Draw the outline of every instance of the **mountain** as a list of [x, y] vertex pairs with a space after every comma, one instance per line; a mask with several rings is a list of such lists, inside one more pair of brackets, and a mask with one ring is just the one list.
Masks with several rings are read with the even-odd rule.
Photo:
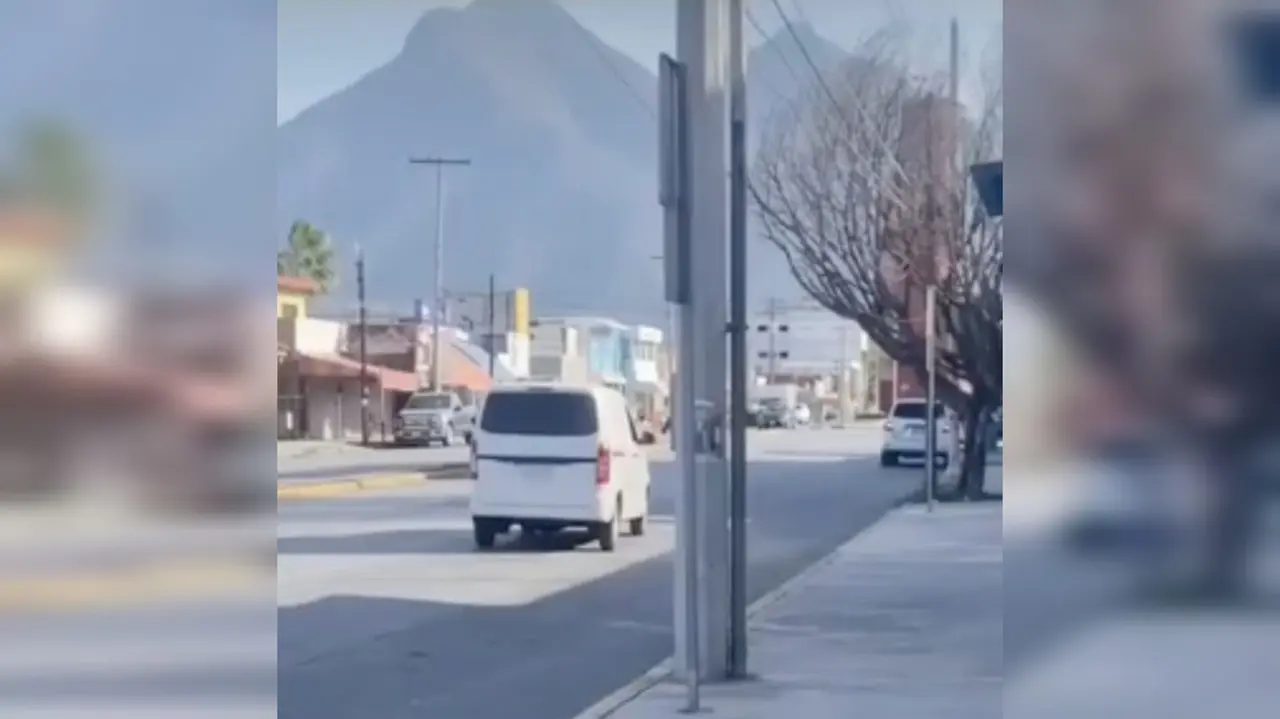
[[[774, 124], [788, 122], [785, 114], [789, 105], [802, 98], [818, 84], [814, 66], [825, 75], [834, 71], [851, 58], [843, 49], [820, 36], [810, 23], [794, 23], [790, 30], [785, 27], [749, 52], [746, 61], [748, 97], [749, 163], [753, 160], [762, 136], [773, 131]], [[789, 300], [801, 298], [802, 292], [793, 278], [782, 253], [750, 229], [756, 224], [749, 217], [748, 264], [749, 293], [753, 309], [762, 307], [773, 297]]]
[[[475, 0], [464, 8], [431, 10], [410, 30], [399, 55], [347, 88], [312, 106], [279, 129], [277, 140], [277, 236], [283, 238], [291, 221], [302, 217], [329, 232], [338, 244], [341, 268], [350, 268], [356, 243], [365, 250], [370, 301], [409, 308], [414, 298], [429, 298], [433, 286], [436, 170], [407, 162], [411, 156], [468, 157], [471, 166], [445, 168], [444, 265], [448, 289], [467, 292], [485, 287], [492, 272], [500, 288], [530, 287], [534, 313], [592, 313], [663, 325], [661, 238], [661, 217], [656, 196], [656, 76], [649, 70], [601, 42], [552, 0]], [[811, 74], [788, 32], [756, 50], [750, 58], [751, 86], [787, 87], [784, 63]], [[780, 255], [763, 245], [753, 256], [754, 296], [796, 295]], [[805, 25], [796, 32], [818, 62], [831, 65], [840, 51]], [[347, 275], [331, 303], [349, 308], [354, 289]]]
[[746, 63], [749, 98], [748, 104], [750, 125], [757, 130], [757, 135], [779, 119], [777, 114], [816, 85], [815, 67], [825, 75], [838, 69], [849, 57], [848, 53], [832, 42], [820, 36], [812, 25], [806, 22], [796, 22], [789, 30], [785, 27], [749, 52]]
[[277, 144], [277, 194], [280, 237], [294, 218], [306, 218], [336, 237], [345, 267], [357, 242], [366, 250], [370, 296], [408, 307], [414, 298], [430, 296], [433, 274], [435, 170], [408, 162], [410, 155], [466, 157], [471, 166], [445, 168], [444, 263], [447, 287], [461, 292], [483, 288], [493, 272], [500, 287], [529, 286], [537, 312], [598, 311], [641, 318], [661, 318], [661, 263], [649, 258], [661, 251], [660, 216], [656, 200], [655, 117], [656, 80], [650, 71], [600, 42], [551, 0], [477, 0], [463, 9], [433, 9], [414, 26], [397, 57], [346, 89], [309, 108], [279, 130]]

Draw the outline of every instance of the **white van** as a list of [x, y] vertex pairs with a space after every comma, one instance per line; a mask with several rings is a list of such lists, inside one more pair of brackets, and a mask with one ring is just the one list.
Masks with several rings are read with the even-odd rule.
[[642, 446], [649, 438], [641, 438], [628, 412], [624, 396], [614, 389], [563, 384], [520, 384], [494, 388], [485, 399], [472, 446], [472, 470], [475, 483], [470, 503], [477, 548], [491, 549], [497, 537], [518, 524], [523, 532], [552, 532], [569, 527], [587, 528], [605, 552], [614, 550], [622, 521], [627, 523], [630, 535], [643, 535], [648, 515], [651, 483], [647, 454]]

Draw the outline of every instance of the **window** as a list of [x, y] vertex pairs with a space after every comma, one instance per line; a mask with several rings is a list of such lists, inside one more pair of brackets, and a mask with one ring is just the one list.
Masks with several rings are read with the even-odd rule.
[[597, 414], [593, 397], [585, 393], [548, 390], [529, 390], [516, 392], [493, 392], [486, 399], [480, 424], [483, 431], [495, 434], [505, 434], [547, 436], [588, 436], [597, 432]]
[[294, 303], [282, 303], [281, 314], [284, 319], [297, 319], [299, 314], [299, 307]]
[[431, 394], [416, 394], [409, 398], [404, 408], [410, 410], [433, 409], [450, 409], [453, 405], [454, 399], [454, 395], [447, 393], [433, 393]]
[[[896, 405], [893, 409], [893, 417], [901, 419], [926, 419], [926, 414], [927, 404], [923, 402], [904, 402]], [[935, 417], [941, 419], [944, 415], [944, 406], [940, 403], [935, 405]]]

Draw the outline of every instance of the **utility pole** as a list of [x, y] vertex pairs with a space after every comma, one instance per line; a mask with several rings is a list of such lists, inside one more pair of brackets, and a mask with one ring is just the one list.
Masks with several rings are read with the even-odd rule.
[[937, 460], [936, 456], [937, 442], [936, 389], [937, 334], [936, 327], [936, 287], [931, 283], [926, 289], [926, 372], [927, 376], [926, 389], [926, 437], [925, 492], [928, 511], [932, 512], [934, 507]]
[[727, 676], [733, 680], [747, 677], [747, 546], [746, 517], [747, 469], [746, 442], [748, 369], [747, 348], [747, 201], [746, 100], [744, 37], [744, 0], [729, 0], [728, 40], [730, 95], [730, 195], [729, 199], [730, 371], [730, 437], [729, 498], [730, 552], [729, 615]]
[[839, 335], [840, 348], [839, 353], [838, 397], [840, 422], [843, 427], [850, 427], [850, 390], [851, 384], [849, 380], [850, 372], [850, 364], [848, 351], [849, 333], [848, 323], [841, 321]]
[[659, 129], [659, 198], [664, 214], [664, 265], [665, 297], [678, 317], [681, 335], [677, 387], [672, 396], [673, 417], [681, 418], [671, 423], [672, 445], [677, 454], [681, 482], [677, 514], [674, 590], [676, 649], [686, 688], [685, 713], [697, 713], [701, 707], [702, 656], [698, 524], [697, 459], [694, 446], [698, 431], [691, 420], [696, 414], [692, 341], [687, 341], [695, 324], [691, 290], [692, 262], [690, 207], [689, 96], [686, 65], [664, 54], [660, 56]]
[[434, 166], [436, 171], [436, 224], [434, 245], [435, 267], [434, 307], [432, 313], [432, 340], [431, 389], [438, 392], [441, 388], [441, 342], [440, 331], [441, 317], [444, 311], [445, 294], [444, 285], [444, 180], [443, 168], [447, 166], [470, 166], [472, 160], [465, 158], [424, 157], [410, 157], [409, 164]]
[[949, 96], [954, 106], [958, 109], [959, 103], [959, 54], [960, 44], [958, 19], [952, 18], [950, 22], [950, 54], [949, 77]]
[[364, 252], [361, 246], [356, 247], [356, 271], [359, 319], [360, 402], [361, 410], [361, 442], [363, 446], [368, 446], [370, 440], [369, 415], [369, 398], [367, 356], [367, 319]]
[[491, 273], [489, 277], [487, 308], [488, 355], [488, 371], [491, 379], [495, 376], [496, 362], [495, 314], [496, 292], [496, 280], [495, 275]]
[[[682, 521], [676, 537], [683, 571], [685, 560], [695, 559], [692, 573], [677, 572], [675, 586], [675, 605], [685, 611], [693, 598], [694, 612], [677, 611], [675, 618], [677, 661], [675, 671], [696, 686], [697, 679], [723, 680], [727, 676], [729, 576], [729, 477], [724, 430], [728, 414], [727, 297], [727, 251], [729, 207], [729, 143], [728, 0], [676, 0], [676, 50], [684, 87], [683, 114], [687, 133], [681, 147], [688, 192], [679, 198], [686, 209], [687, 251], [676, 259], [698, 282], [688, 283], [679, 339], [680, 351], [681, 398], [674, 423], [680, 434], [677, 444], [685, 489], [676, 510]], [[706, 402], [706, 422], [699, 422], [694, 402]]]

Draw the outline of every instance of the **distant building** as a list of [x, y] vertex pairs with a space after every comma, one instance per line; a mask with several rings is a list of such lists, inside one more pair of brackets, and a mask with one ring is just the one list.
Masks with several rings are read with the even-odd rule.
[[667, 381], [666, 363], [667, 353], [662, 329], [639, 325], [629, 328], [629, 341], [625, 346], [627, 353], [624, 359], [626, 382], [626, 392], [630, 403], [636, 413], [651, 418], [665, 414], [669, 405], [669, 387]]
[[610, 318], [586, 316], [539, 318], [532, 323], [536, 330], [556, 328], [571, 328], [576, 330], [579, 346], [586, 361], [587, 380], [613, 387], [625, 393], [627, 386], [627, 366], [626, 359], [630, 353], [631, 336], [628, 326]]
[[299, 319], [307, 317], [310, 301], [319, 291], [319, 285], [309, 278], [285, 276], [277, 276], [277, 319]]

